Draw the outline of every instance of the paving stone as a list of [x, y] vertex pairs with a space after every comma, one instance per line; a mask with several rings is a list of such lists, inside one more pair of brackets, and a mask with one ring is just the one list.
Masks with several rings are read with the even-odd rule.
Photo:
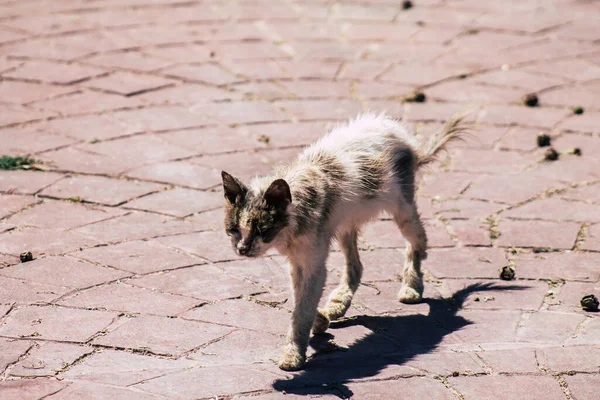
[[585, 250], [593, 250], [597, 251], [600, 250], [600, 225], [595, 225], [590, 227], [582, 245], [581, 248]]
[[124, 98], [121, 96], [93, 91], [83, 91], [67, 95], [54, 99], [32, 103], [32, 106], [38, 107], [47, 110], [51, 110], [63, 115], [73, 115], [85, 113], [93, 113], [126, 108], [138, 107], [139, 103], [136, 99], [130, 98]]
[[134, 389], [95, 384], [87, 382], [85, 384], [77, 382], [75, 382], [49, 398], [54, 399], [74, 400], [83, 398], [90, 399], [101, 399], [109, 396], [114, 399], [129, 399], [133, 397], [140, 399], [147, 400], [160, 399], [161, 397], [157, 396]]
[[600, 158], [600, 140], [596, 137], [584, 135], [570, 134], [559, 137], [556, 141], [556, 147], [562, 148], [566, 150], [570, 149], [579, 148], [583, 151], [585, 151], [585, 156], [588, 157], [597, 159]]
[[43, 61], [27, 62], [22, 66], [14, 71], [3, 74], [8, 77], [39, 81], [64, 85], [74, 84], [92, 77], [102, 75], [107, 72], [102, 69], [89, 66], [81, 66], [74, 64], [60, 64]]
[[[362, 237], [367, 246], [378, 248], [390, 248], [405, 247], [405, 241], [396, 224], [392, 221], [377, 221], [367, 224], [362, 231]], [[430, 247], [452, 247], [456, 244], [451, 239], [444, 226], [440, 221], [434, 220], [428, 220], [424, 223], [428, 236], [428, 242]]]
[[133, 386], [135, 388], [169, 397], [199, 397], [224, 396], [237, 393], [271, 388], [271, 384], [279, 376], [247, 367], [229, 366], [217, 366], [215, 367], [197, 368], [144, 382]]
[[123, 53], [101, 54], [97, 56], [86, 59], [86, 63], [108, 69], [117, 68], [144, 72], [148, 72], [166, 67], [173, 63], [172, 59], [162, 59], [147, 54], [136, 52], [125, 52]]
[[426, 377], [415, 377], [413, 378], [402, 378], [395, 380], [393, 384], [381, 384], [384, 382], [371, 382], [353, 383], [347, 386], [354, 393], [353, 397], [369, 400], [373, 400], [383, 396], [387, 398], [392, 398], [401, 392], [409, 398], [419, 398], [432, 396], [434, 398], [444, 400], [453, 398], [452, 392], [444, 387], [439, 381]]
[[569, 60], [563, 60], [535, 65], [535, 66], [526, 67], [525, 70], [537, 73], [543, 73], [560, 77], [568, 80], [585, 81], [600, 78], [600, 67], [593, 64], [586, 60], [574, 59]]
[[530, 219], [552, 220], [559, 221], [572, 221], [594, 223], [600, 222], [600, 216], [596, 217], [600, 211], [600, 205], [595, 205], [578, 202], [570, 202], [554, 197], [535, 201], [509, 210], [501, 215], [509, 218]]
[[255, 303], [251, 301], [241, 299], [239, 300], [228, 300], [206, 305], [189, 311], [182, 315], [182, 318], [242, 328], [282, 335], [287, 333], [290, 314], [285, 311]]
[[44, 254], [59, 254], [81, 249], [81, 248], [93, 246], [100, 244], [98, 240], [85, 235], [82, 235], [69, 231], [28, 227], [3, 233], [0, 242], [0, 252], [16, 255], [20, 254], [24, 251], [30, 251], [36, 256]]
[[466, 197], [484, 200], [513, 204], [517, 204], [533, 198], [541, 194], [546, 190], [559, 189], [565, 186], [550, 174], [545, 174], [540, 171], [528, 171], [518, 174], [519, 179], [515, 179], [517, 175], [513, 174], [504, 174], [492, 176], [480, 177], [474, 177], [471, 185], [463, 192]]
[[439, 202], [433, 202], [433, 211], [437, 214], [449, 219], [457, 219], [468, 218], [483, 219], [504, 208], [500, 205], [485, 201], [472, 200], [461, 198], [454, 200], [447, 200]]
[[550, 310], [554, 311], [577, 312], [586, 315], [591, 315], [582, 309], [580, 303], [581, 298], [585, 295], [590, 294], [600, 295], [600, 284], [596, 283], [567, 282], [558, 288], [558, 294], [556, 295], [556, 299], [559, 303], [549, 307]]
[[2, 351], [0, 357], [0, 369], [5, 370], [8, 365], [17, 362], [22, 355], [26, 353], [29, 348], [33, 346], [33, 344], [26, 340], [22, 340], [16, 341], [8, 339], [0, 339], [0, 348]]
[[531, 128], [526, 128], [518, 126], [514, 126], [509, 128], [508, 132], [499, 140], [499, 148], [502, 150], [531, 151], [537, 148], [537, 135], [541, 133], [549, 134], [552, 138], [554, 135], [550, 131], [545, 132], [539, 129]]
[[184, 359], [174, 360], [107, 349], [104, 349], [76, 364], [60, 375], [66, 379], [84, 382], [94, 382], [120, 386], [128, 386], [144, 380], [164, 375], [166, 373], [172, 373], [196, 365], [196, 362], [191, 361]]
[[491, 244], [489, 229], [489, 223], [481, 219], [476, 219], [474, 220], [453, 220], [450, 224], [450, 228], [461, 244], [468, 246], [487, 246]]
[[202, 65], [182, 65], [169, 68], [162, 71], [161, 72], [167, 76], [214, 85], [224, 85], [245, 80], [235, 75], [216, 64], [204, 64]]
[[40, 203], [21, 212], [8, 219], [11, 223], [22, 226], [33, 226], [43, 228], [69, 229], [121, 215], [125, 214], [125, 211], [105, 207], [89, 205], [75, 202], [53, 201], [55, 200], [45, 199]]
[[222, 181], [219, 172], [211, 168], [194, 164], [184, 161], [176, 161], [149, 165], [134, 169], [127, 172], [127, 176], [144, 180], [149, 180], [194, 188], [203, 190], [208, 189], [217, 185]]
[[498, 272], [507, 262], [503, 250], [492, 248], [473, 248], [449, 249], [435, 249], [428, 252], [428, 257], [422, 266], [435, 277], [440, 279], [449, 278], [469, 278], [490, 279], [498, 277]]
[[589, 315], [585, 317], [585, 318], [581, 325], [581, 328], [572, 338], [568, 339], [568, 344], [598, 346], [600, 343], [599, 337], [598, 335], [600, 331], [600, 320]]
[[537, 351], [540, 366], [556, 372], [567, 372], [571, 371], [580, 372], [588, 372], [593, 373], [597, 372], [599, 367], [598, 358], [600, 350], [596, 347], [592, 346], [574, 346], [568, 347], [545, 348]]
[[19, 303], [23, 304], [40, 303], [44, 303], [49, 302], [72, 290], [68, 288], [42, 283], [36, 283], [29, 281], [19, 279], [15, 279], [2, 276], [0, 279], [0, 302], [7, 304]]
[[2, 209], [0, 209], [0, 218], [4, 218], [10, 215], [18, 212], [37, 203], [39, 200], [32, 197], [27, 196], [9, 195], [0, 195], [0, 197], [2, 204]]
[[191, 104], [206, 103], [211, 101], [236, 100], [242, 100], [243, 94], [219, 88], [190, 83], [186, 82], [185, 84], [173, 87], [169, 87], [156, 91], [152, 91], [139, 94], [135, 98], [142, 102], [150, 104]]
[[[250, 138], [250, 134], [244, 134], [244, 129], [234, 130], [224, 126], [217, 127], [208, 127], [201, 129], [194, 129], [175, 132], [171, 132], [161, 135], [161, 139], [166, 141], [188, 149], [192, 149], [201, 155], [223, 153], [261, 148], [265, 146], [258, 140], [259, 135]], [[267, 124], [267, 130], [272, 124]], [[214, 139], [218, 137], [218, 142]]]
[[499, 224], [498, 228], [500, 232], [500, 236], [497, 240], [497, 245], [503, 247], [517, 246], [522, 247], [554, 248], [563, 249], [569, 249], [573, 247], [578, 232], [581, 226], [577, 223], [568, 222], [518, 221], [502, 220]]
[[281, 291], [290, 292], [290, 279], [289, 268], [286, 258], [270, 255], [261, 259], [245, 259], [227, 262], [219, 263], [219, 267], [222, 267], [226, 273], [239, 278], [249, 280], [271, 289], [271, 291]]
[[50, 342], [38, 342], [32, 351], [23, 359], [18, 362], [10, 371], [10, 376], [26, 377], [53, 376], [81, 357], [92, 352], [94, 348], [87, 346], [80, 346], [71, 344]]
[[600, 385], [600, 378], [598, 375], [594, 375], [580, 374], [581, 375], [570, 376], [566, 376], [565, 379], [567, 382], [570, 391], [573, 396], [578, 399], [593, 398], [596, 394], [598, 385]]
[[95, 202], [113, 206], [120, 204], [132, 199], [161, 189], [162, 185], [137, 181], [131, 181], [119, 179], [114, 179], [98, 176], [73, 176], [51, 186], [43, 190], [41, 194], [64, 199], [79, 198], [85, 201]]
[[75, 140], [66, 137], [26, 128], [27, 129], [12, 129], [2, 130], [0, 134], [3, 138], [0, 142], [0, 152], [5, 155], [21, 156], [31, 154], [65, 146], [75, 143]]
[[[0, 335], [16, 338], [23, 337], [38, 337], [43, 340], [78, 342], [85, 342], [101, 330], [108, 326], [115, 317], [116, 313], [88, 310], [73, 309], [51, 306], [40, 307], [24, 306], [12, 312], [9, 317], [0, 328]], [[40, 334], [31, 336], [36, 332]]]
[[[364, 267], [362, 279], [363, 282], [381, 281], [385, 280], [396, 279], [400, 275], [404, 260], [404, 252], [397, 249], [380, 249], [376, 251], [359, 251], [361, 261]], [[329, 272], [329, 278], [333, 275], [341, 276], [345, 268], [345, 260], [342, 252], [332, 252], [328, 258], [327, 264], [327, 268]]]
[[432, 98], [448, 101], [453, 101], [465, 103], [476, 103], [491, 104], [496, 103], [503, 104], [518, 102], [524, 94], [524, 90], [511, 87], [498, 87], [479, 84], [475, 82], [453, 81], [448, 81], [436, 85], [427, 90], [427, 94]]
[[34, 107], [27, 107], [18, 105], [2, 104], [0, 107], [0, 127], [7, 126], [14, 126], [16, 125], [45, 119], [49, 117], [56, 116], [56, 113], [33, 108]]
[[[453, 151], [449, 168], [453, 171], [457, 171], [466, 172], [475, 170], [481, 173], [499, 174], [516, 173], [523, 171], [528, 166], [536, 162], [533, 157], [513, 152], [503, 152], [484, 150], [470, 150], [457, 150]], [[506, 161], [509, 165], [504, 164]]]
[[69, 257], [60, 256], [54, 257], [38, 258], [30, 262], [18, 264], [1, 270], [0, 275], [1, 275], [41, 284], [47, 284], [72, 288], [83, 288], [115, 280], [127, 276], [127, 273], [85, 262]]
[[553, 179], [569, 183], [574, 183], [590, 181], [596, 181], [600, 176], [599, 169], [600, 165], [600, 161], [593, 158], [586, 158], [583, 160], [578, 157], [568, 157], [563, 159], [560, 163], [542, 163], [536, 171], [541, 176], [551, 176]]
[[189, 309], [198, 304], [198, 300], [187, 297], [177, 296], [115, 282], [114, 284], [104, 285], [81, 292], [72, 297], [61, 300], [60, 304], [71, 307], [103, 309], [125, 312], [172, 316], [179, 314]]
[[86, 83], [85, 86], [96, 89], [128, 96], [132, 96], [142, 92], [159, 89], [174, 84], [174, 81], [152, 76], [144, 76], [122, 72], [117, 72], [105, 77], [98, 78]]
[[564, 399], [564, 395], [558, 383], [551, 377], [538, 375], [514, 376], [499, 375], [495, 376], [461, 377], [448, 379], [449, 384], [456, 389], [467, 398], [484, 398], [492, 391], [499, 400], [505, 400], [512, 399], [516, 397], [523, 399], [531, 400], [538, 399], [540, 396], [546, 399], [559, 400]]
[[17, 104], [22, 104], [53, 97], [67, 93], [72, 92], [74, 89], [57, 86], [44, 85], [15, 81], [3, 81], [0, 85], [0, 96], [7, 102]]
[[519, 341], [539, 343], [548, 343], [559, 344], [563, 342], [574, 334], [578, 325], [586, 318], [574, 313], [552, 312], [539, 312], [531, 314], [529, 318], [520, 329], [519, 336]]
[[159, 354], [165, 354], [180, 355], [228, 334], [234, 329], [226, 327], [194, 321], [172, 318], [153, 316], [137, 316], [126, 321], [117, 327], [109, 330], [108, 334], [95, 338], [93, 343], [109, 346], [114, 346], [122, 348], [146, 349]]
[[150, 275], [127, 281], [128, 284], [160, 291], [162, 292], [178, 294], [210, 302], [243, 296], [248, 296], [265, 290], [260, 287], [252, 284], [244, 280], [235, 278], [225, 274], [216, 267], [209, 265], [202, 265], [191, 268], [181, 269], [169, 272]]
[[509, 349], [504, 349], [502, 350], [497, 350], [478, 352], [477, 356], [481, 358], [487, 365], [491, 367], [494, 372], [501, 373], [537, 373], [540, 371], [537, 363], [538, 363], [539, 352], [537, 350], [527, 349], [521, 349], [517, 350]]
[[205, 104], [200, 107], [202, 113], [207, 115], [216, 120], [229, 124], [255, 123], [264, 122], [289, 121], [289, 117], [273, 105], [264, 101], [248, 101], [244, 102], [216, 103]]
[[589, 281], [594, 282], [600, 279], [600, 272], [597, 268], [597, 259], [594, 254], [569, 252], [562, 253], [519, 254], [517, 262], [518, 277], [525, 279], [564, 280], [570, 280]]
[[442, 197], [457, 196], [468, 188], [470, 183], [478, 177], [471, 174], [455, 172], [441, 172], [431, 175], [426, 175], [421, 180], [418, 193], [422, 196], [438, 196]]
[[181, 188], [177, 188], [170, 190], [161, 192], [133, 200], [127, 203], [127, 208], [140, 209], [140, 210], [151, 211], [178, 217], [184, 217], [193, 213], [206, 211], [220, 207], [223, 203], [223, 198], [220, 193], [206, 192]]
[[361, 111], [360, 103], [352, 100], [290, 100], [282, 101], [275, 103], [288, 113], [292, 115], [296, 118], [301, 121], [328, 120], [334, 119], [339, 120], [347, 120], [351, 118]]
[[61, 389], [66, 388], [68, 384], [63, 382], [59, 382], [55, 380], [43, 380], [39, 379], [33, 380], [9, 380], [0, 382], [0, 390], [3, 396], [3, 399], [10, 400], [18, 400], [26, 398], [36, 399], [44, 397], [60, 391]]
[[577, 115], [568, 119], [559, 126], [563, 129], [572, 131], [589, 132], [593, 133], [598, 131], [597, 122], [600, 117], [599, 113], [591, 111], [583, 114], [584, 115]]
[[243, 259], [235, 253], [229, 240], [224, 231], [220, 230], [215, 232], [210, 231], [206, 232], [197, 232], [184, 235], [169, 236], [157, 239], [160, 243], [183, 251], [186, 253], [200, 256], [214, 262]]

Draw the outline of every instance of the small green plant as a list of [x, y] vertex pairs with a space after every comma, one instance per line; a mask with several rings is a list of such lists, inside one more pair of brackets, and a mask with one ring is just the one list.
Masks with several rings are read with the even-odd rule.
[[9, 156], [0, 156], [0, 170], [8, 170], [31, 169], [36, 169], [35, 165], [37, 160], [24, 156], [19, 156], [15, 157]]

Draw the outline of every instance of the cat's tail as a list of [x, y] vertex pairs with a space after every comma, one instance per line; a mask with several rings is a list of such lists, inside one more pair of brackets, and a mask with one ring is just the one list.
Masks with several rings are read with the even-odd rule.
[[457, 140], [463, 140], [470, 135], [474, 128], [473, 122], [469, 121], [470, 113], [459, 113], [451, 117], [444, 125], [442, 129], [431, 136], [426, 144], [422, 145], [418, 155], [417, 168], [421, 167], [437, 160], [437, 157], [440, 152], [444, 150], [449, 142]]

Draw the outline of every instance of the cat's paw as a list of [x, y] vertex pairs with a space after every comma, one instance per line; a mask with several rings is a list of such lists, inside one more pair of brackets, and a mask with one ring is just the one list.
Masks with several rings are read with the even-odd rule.
[[400, 290], [398, 294], [398, 298], [400, 302], [407, 304], [412, 304], [419, 303], [422, 299], [422, 294], [418, 292], [414, 289], [408, 286], [403, 286]]
[[294, 371], [302, 369], [305, 363], [305, 354], [299, 350], [297, 346], [292, 343], [285, 346], [282, 350], [279, 357], [278, 361], [278, 365], [280, 369], [287, 371]]
[[314, 334], [318, 334], [325, 333], [328, 328], [330, 323], [329, 319], [323, 310], [319, 309], [318, 309], [312, 329]]

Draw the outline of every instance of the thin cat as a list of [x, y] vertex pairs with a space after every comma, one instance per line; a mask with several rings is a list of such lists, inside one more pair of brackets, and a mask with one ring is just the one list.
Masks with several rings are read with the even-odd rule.
[[[298, 370], [304, 366], [311, 327], [314, 333], [324, 332], [332, 321], [344, 316], [360, 283], [363, 269], [357, 246], [357, 235], [362, 225], [384, 212], [390, 213], [407, 242], [402, 286], [397, 296], [402, 303], [416, 303], [421, 301], [424, 287], [420, 266], [427, 254], [427, 237], [415, 203], [415, 173], [420, 167], [431, 162], [449, 141], [461, 137], [470, 127], [463, 117], [452, 117], [440, 131], [432, 136], [427, 144], [423, 145], [399, 122], [383, 115], [364, 114], [348, 124], [338, 127], [309, 147], [292, 163], [275, 171], [272, 175], [255, 178], [247, 185], [226, 172], [222, 172], [225, 201], [225, 229], [237, 254], [249, 257], [258, 257], [272, 247], [289, 259], [295, 302], [289, 334], [278, 361], [279, 367], [284, 370]], [[333, 239], [338, 241], [346, 259], [346, 267], [340, 284], [331, 294], [325, 307], [317, 310], [326, 278], [326, 262]]]

